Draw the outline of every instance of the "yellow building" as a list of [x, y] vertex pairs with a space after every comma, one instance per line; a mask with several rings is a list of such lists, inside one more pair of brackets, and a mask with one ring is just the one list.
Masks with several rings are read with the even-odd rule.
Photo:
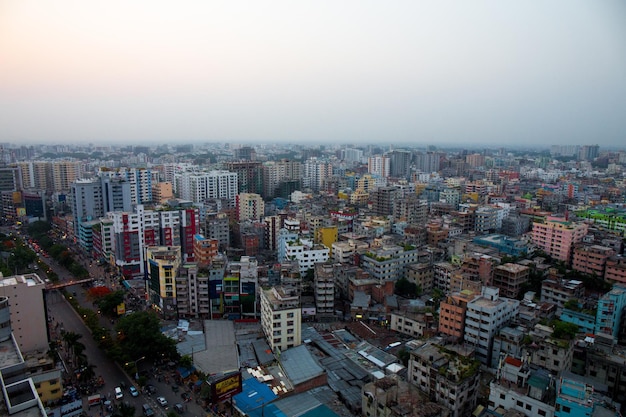
[[317, 229], [317, 233], [316, 240], [320, 243], [330, 249], [329, 256], [332, 256], [332, 244], [338, 241], [338, 230], [337, 226], [329, 226], [327, 227], [321, 227]]

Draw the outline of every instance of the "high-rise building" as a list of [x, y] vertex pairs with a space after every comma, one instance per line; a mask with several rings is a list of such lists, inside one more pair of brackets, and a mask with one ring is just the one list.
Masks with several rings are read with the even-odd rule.
[[264, 163], [262, 167], [263, 173], [263, 197], [269, 199], [278, 196], [278, 191], [281, 185], [286, 182], [295, 182], [300, 186], [302, 175], [302, 167], [300, 162], [283, 159], [280, 161], [272, 161]]
[[175, 317], [177, 312], [176, 307], [176, 284], [175, 279], [182, 261], [180, 246], [150, 246], [146, 248], [147, 280], [149, 298], [153, 308], [163, 313], [164, 317]]
[[237, 188], [238, 174], [227, 171], [212, 171], [208, 172], [186, 172], [176, 175], [177, 189], [178, 196], [182, 199], [200, 203], [213, 199], [223, 199], [233, 203], [237, 194]]
[[44, 298], [45, 282], [35, 273], [32, 274], [17, 275], [6, 277], [0, 277], [0, 293], [9, 299], [11, 305], [10, 324], [16, 342], [22, 352], [41, 351], [49, 350], [45, 303]]
[[303, 167], [302, 182], [303, 188], [309, 188], [316, 192], [324, 189], [327, 180], [332, 177], [332, 163], [318, 159], [314, 157], [306, 160]]
[[412, 153], [407, 150], [394, 150], [386, 154], [390, 160], [390, 176], [398, 178], [408, 178], [410, 173], [411, 164], [412, 158]]
[[574, 244], [580, 242], [587, 233], [588, 225], [584, 223], [577, 223], [571, 222], [559, 217], [549, 216], [544, 223], [533, 222], [532, 235], [532, 241], [540, 249], [552, 257], [570, 264]]
[[391, 162], [389, 156], [383, 156], [377, 155], [379, 156], [373, 156], [368, 158], [368, 173], [379, 176], [385, 178], [390, 175]]
[[301, 313], [300, 298], [295, 289], [290, 289], [280, 286], [260, 290], [261, 318], [261, 326], [269, 345], [273, 352], [279, 352], [301, 344]]
[[260, 220], [264, 216], [265, 206], [263, 199], [260, 195], [251, 193], [241, 193], [236, 196], [236, 202], [237, 220], [242, 221], [247, 219], [256, 220]]
[[465, 322], [464, 339], [465, 343], [471, 346], [475, 349], [476, 358], [482, 363], [487, 365], [491, 364], [492, 351], [494, 338], [498, 331], [517, 315], [519, 309], [520, 301], [511, 299], [500, 298], [499, 293], [499, 289], [494, 287], [483, 287], [481, 295], [469, 302], [468, 301]]
[[257, 161], [231, 161], [225, 163], [224, 166], [228, 171], [236, 173], [238, 181], [238, 192], [251, 193], [255, 193], [259, 194], [263, 192], [263, 176], [261, 162]]
[[77, 161], [57, 161], [52, 163], [52, 173], [53, 191], [67, 191], [71, 189], [71, 184], [81, 177], [82, 173], [82, 169], [81, 162]]

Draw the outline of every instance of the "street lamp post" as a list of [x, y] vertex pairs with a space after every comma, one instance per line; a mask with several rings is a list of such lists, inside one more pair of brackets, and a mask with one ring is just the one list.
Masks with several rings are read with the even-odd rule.
[[136, 370], [135, 374], [135, 378], [136, 382], [139, 378], [139, 375], [138, 362], [146, 358], [143, 355], [142, 357], [137, 359], [133, 361], [127, 362], [124, 364], [128, 367], [131, 363], [135, 365], [135, 370]]

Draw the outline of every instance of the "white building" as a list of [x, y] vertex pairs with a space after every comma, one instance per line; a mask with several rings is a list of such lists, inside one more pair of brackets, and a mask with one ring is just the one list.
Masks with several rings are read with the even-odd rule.
[[261, 324], [268, 343], [274, 352], [301, 345], [301, 315], [300, 298], [295, 290], [282, 287], [273, 287], [270, 289], [260, 291], [261, 317]]
[[516, 300], [499, 297], [499, 289], [494, 287], [483, 287], [481, 296], [478, 296], [467, 304], [464, 339], [465, 343], [473, 347], [476, 353], [476, 358], [484, 364], [490, 365], [491, 361], [493, 342], [495, 336], [499, 330], [518, 314], [520, 302]]
[[226, 171], [209, 171], [207, 172], [185, 172], [175, 175], [176, 192], [180, 198], [198, 203], [213, 199], [222, 199], [234, 202], [238, 192], [238, 180], [237, 173]]

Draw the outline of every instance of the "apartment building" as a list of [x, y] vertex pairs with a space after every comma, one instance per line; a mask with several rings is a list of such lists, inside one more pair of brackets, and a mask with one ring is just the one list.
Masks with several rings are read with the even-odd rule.
[[613, 256], [607, 260], [604, 279], [609, 282], [626, 285], [626, 258], [619, 256]]
[[226, 213], [221, 212], [219, 213], [211, 213], [207, 215], [205, 219], [203, 233], [206, 238], [210, 239], [214, 239], [218, 241], [220, 249], [224, 250], [230, 246], [230, 236], [229, 219]]
[[317, 317], [329, 317], [334, 316], [335, 312], [334, 304], [335, 294], [335, 288], [334, 269], [332, 264], [326, 263], [318, 263], [314, 265], [314, 277], [313, 288], [315, 300], [316, 311]]
[[405, 278], [410, 282], [416, 284], [422, 291], [427, 293], [431, 291], [433, 287], [434, 279], [434, 273], [433, 266], [429, 263], [416, 263], [407, 265], [405, 272]]
[[491, 363], [491, 359], [493, 347], [493, 340], [498, 331], [518, 315], [520, 302], [517, 300], [509, 299], [500, 297], [498, 288], [492, 287], [483, 287], [482, 294], [471, 301], [467, 304], [464, 335], [464, 342], [475, 349], [477, 359], [482, 363], [487, 365]]
[[434, 402], [430, 402], [423, 393], [420, 392], [418, 388], [395, 375], [388, 375], [383, 378], [367, 383], [363, 386], [361, 404], [362, 415], [370, 417], [399, 417], [406, 416], [409, 411], [412, 417], [441, 416], [447, 415], [448, 411], [441, 405]]
[[584, 223], [576, 223], [568, 221], [560, 217], [548, 216], [543, 224], [538, 222], [533, 223], [531, 238], [533, 243], [547, 254], [554, 258], [565, 262], [569, 264], [572, 256], [574, 245], [580, 242], [587, 233], [588, 229], [588, 225]]
[[610, 291], [602, 296], [598, 301], [596, 316], [596, 334], [601, 334], [613, 339], [614, 341], [618, 340], [622, 318], [625, 313], [626, 301], [626, 286], [616, 284]]
[[280, 286], [260, 290], [261, 318], [261, 325], [269, 345], [274, 352], [282, 351], [301, 344], [301, 316], [300, 297], [295, 290]]
[[453, 265], [448, 262], [438, 262], [433, 265], [434, 281], [433, 283], [435, 288], [437, 288], [447, 293], [451, 290], [451, 284], [452, 276], [460, 270], [458, 266]]
[[402, 247], [393, 245], [391, 246], [384, 246], [379, 249], [371, 249], [360, 258], [361, 262], [361, 267], [365, 270], [369, 272], [371, 277], [379, 280], [380, 283], [390, 280], [395, 281], [403, 276], [407, 266], [416, 262], [418, 253], [417, 249], [410, 249], [406, 250]]
[[438, 403], [451, 410], [450, 417], [463, 417], [471, 415], [476, 406], [478, 394], [479, 376], [479, 365], [477, 361], [468, 356], [463, 356], [456, 352], [435, 344], [431, 341], [427, 341], [411, 350], [408, 366], [408, 381], [416, 386], [429, 397], [431, 401]]
[[465, 324], [465, 317], [467, 309], [467, 304], [475, 297], [474, 293], [467, 291], [462, 291], [464, 292], [453, 293], [440, 302], [439, 321], [438, 329], [441, 334], [449, 336], [454, 341], [458, 342], [463, 341]]
[[558, 375], [565, 371], [570, 370], [572, 364], [574, 345], [574, 340], [559, 339], [555, 338], [553, 328], [538, 324], [528, 333], [533, 341], [532, 347], [526, 350], [533, 364], [541, 367], [549, 371], [554, 375]]
[[17, 275], [5, 277], [0, 276], [0, 293], [7, 298], [12, 306], [11, 310], [9, 334], [11, 330], [21, 352], [44, 351], [49, 349], [46, 317], [47, 313], [44, 303], [45, 282], [36, 274]]
[[175, 277], [175, 286], [176, 310], [179, 318], [211, 318], [211, 304], [209, 280], [209, 275], [199, 264], [191, 263], [184, 263], [179, 269]]
[[414, 338], [430, 337], [436, 333], [434, 317], [432, 313], [420, 312], [392, 312], [390, 318], [390, 329]]
[[180, 267], [182, 259], [181, 246], [148, 246], [146, 251], [148, 296], [153, 308], [161, 312], [167, 317], [175, 317], [176, 313], [176, 276]]
[[541, 288], [541, 293], [540, 300], [543, 302], [547, 302], [555, 304], [559, 309], [563, 308], [566, 302], [572, 299], [583, 299], [585, 289], [582, 281], [574, 280], [569, 280], [557, 278], [550, 278], [542, 281]]
[[237, 220], [241, 221], [249, 219], [257, 221], [263, 218], [265, 213], [265, 204], [262, 198], [259, 194], [245, 193], [241, 193], [236, 196], [236, 206]]
[[216, 239], [206, 239], [203, 235], [197, 234], [194, 237], [193, 249], [195, 262], [196, 262], [200, 265], [209, 265], [214, 257], [218, 255], [218, 249], [219, 241]]
[[604, 277], [608, 259], [616, 254], [614, 250], [611, 248], [598, 245], [581, 245], [574, 248], [573, 253], [572, 268], [577, 271], [598, 277]]
[[489, 388], [489, 410], [495, 410], [500, 409], [513, 411], [528, 416], [554, 417], [554, 391], [551, 386], [552, 376], [545, 370], [541, 369], [531, 370], [528, 364], [517, 358], [507, 356], [500, 363], [497, 374], [497, 378], [490, 382]]
[[339, 241], [332, 243], [331, 247], [332, 249], [332, 258], [334, 263], [339, 263], [347, 265], [354, 265], [358, 258], [358, 254], [365, 251], [370, 247], [368, 242], [352, 239], [345, 241]]
[[517, 299], [523, 287], [528, 282], [530, 270], [529, 267], [512, 263], [507, 263], [494, 268], [493, 286], [499, 288], [503, 297]]

